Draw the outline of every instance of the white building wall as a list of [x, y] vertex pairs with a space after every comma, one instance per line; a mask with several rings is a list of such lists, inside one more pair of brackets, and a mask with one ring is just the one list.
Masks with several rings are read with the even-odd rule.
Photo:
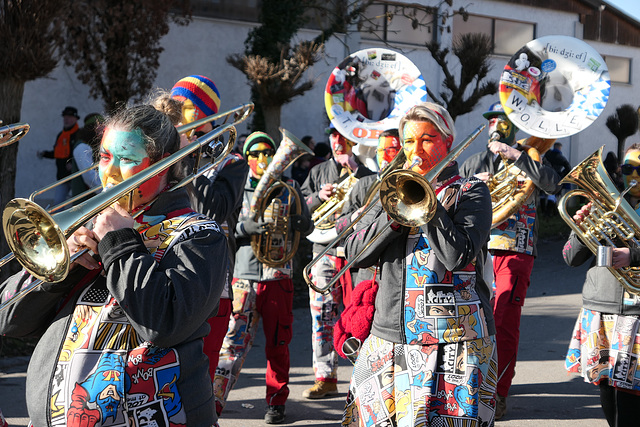
[[[161, 41], [165, 50], [161, 56], [156, 82], [157, 87], [170, 89], [177, 80], [191, 74], [202, 74], [211, 78], [220, 90], [222, 101], [222, 110], [249, 101], [250, 90], [244, 75], [226, 62], [227, 55], [243, 52], [245, 38], [252, 25], [243, 22], [196, 18], [188, 27], [172, 25], [170, 33]], [[47, 78], [27, 83], [23, 101], [22, 120], [31, 124], [31, 132], [20, 145], [16, 189], [17, 196], [24, 197], [34, 190], [52, 182], [55, 178], [54, 161], [36, 158], [36, 150], [51, 149], [56, 135], [62, 127], [61, 112], [66, 105], [75, 105], [82, 116], [102, 110], [102, 103], [89, 98], [89, 89], [78, 81], [72, 68], [60, 66]], [[334, 38], [327, 44], [324, 58], [313, 67], [307, 76], [317, 82], [316, 86], [303, 96], [297, 98], [283, 108], [281, 125], [298, 136], [311, 135], [318, 141], [326, 140], [324, 130], [328, 123], [324, 105], [324, 88], [331, 70], [351, 51], [346, 45], [359, 46], [363, 48], [383, 45], [354, 37], [348, 40]], [[555, 34], [580, 37], [581, 28], [576, 14], [499, 2], [478, 0], [472, 3], [454, 0], [453, 9], [465, 7], [470, 13], [535, 23], [537, 27], [537, 37]], [[637, 106], [637, 93], [632, 85], [614, 84], [608, 104], [602, 116], [586, 130], [563, 140], [563, 151], [574, 166], [602, 145], [606, 145], [605, 152], [616, 149], [616, 141], [605, 125], [606, 117], [614, 113], [618, 106], [626, 103]], [[442, 73], [425, 48], [404, 45], [394, 47], [412, 60], [421, 71], [428, 86], [437, 94], [441, 89]], [[456, 126], [461, 139], [485, 121], [480, 114], [497, 100], [497, 96], [484, 98], [474, 111], [457, 119]], [[589, 42], [600, 54], [640, 59], [640, 48]], [[460, 157], [461, 162], [471, 154], [483, 150], [486, 144], [486, 133], [472, 144]], [[494, 56], [493, 78], [497, 80], [509, 57], [505, 56]], [[632, 65], [632, 82], [640, 82], [640, 70]], [[311, 39], [316, 33], [305, 30], [298, 36], [302, 39]], [[442, 43], [450, 43], [452, 35], [445, 32], [442, 36]], [[627, 143], [640, 141], [640, 137], [636, 134]], [[238, 129], [241, 134], [248, 130], [242, 124]], [[420, 0], [424, 4], [434, 4], [427, 0]], [[521, 132], [520, 137], [527, 136]]]

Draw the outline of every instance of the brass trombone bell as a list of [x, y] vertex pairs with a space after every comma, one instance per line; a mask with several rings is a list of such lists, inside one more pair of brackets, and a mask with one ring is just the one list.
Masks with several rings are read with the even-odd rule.
[[[14, 124], [8, 125], [0, 127], [0, 148], [8, 146], [12, 144], [22, 138], [28, 133], [30, 129], [30, 125], [26, 123], [16, 123]], [[4, 135], [6, 134], [10, 134], [12, 136]]]

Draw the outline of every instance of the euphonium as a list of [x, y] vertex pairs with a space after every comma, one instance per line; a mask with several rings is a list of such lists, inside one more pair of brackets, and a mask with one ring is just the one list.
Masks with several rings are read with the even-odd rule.
[[[623, 197], [626, 192], [620, 193], [606, 171], [602, 162], [602, 156], [603, 146], [600, 149], [588, 157], [563, 178], [560, 183], [569, 183], [577, 185], [577, 189], [571, 190], [562, 196], [558, 202], [558, 209], [562, 218], [593, 253], [597, 254], [598, 246], [605, 245], [614, 247], [620, 244], [628, 248], [640, 248], [640, 217]], [[618, 269], [611, 267], [607, 267], [629, 293], [640, 295], [640, 267], [625, 267]], [[593, 204], [590, 212], [579, 225], [575, 223], [572, 216], [568, 214], [566, 207], [571, 197], [584, 197]]]
[[[294, 256], [299, 244], [300, 233], [292, 229], [290, 219], [292, 215], [300, 215], [302, 202], [295, 188], [280, 180], [282, 173], [301, 156], [305, 154], [313, 155], [313, 151], [288, 131], [281, 128], [282, 140], [274, 157], [257, 184], [250, 205], [250, 217], [255, 221], [260, 218], [269, 222], [267, 231], [263, 234], [251, 236], [251, 245], [256, 258], [262, 263], [272, 267], [280, 267]], [[287, 203], [283, 203], [279, 196], [283, 190], [287, 192]]]

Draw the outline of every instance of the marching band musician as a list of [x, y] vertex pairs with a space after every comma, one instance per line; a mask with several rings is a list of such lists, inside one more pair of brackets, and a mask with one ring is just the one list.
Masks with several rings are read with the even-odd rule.
[[[29, 364], [26, 393], [32, 425], [94, 426], [125, 425], [218, 425], [207, 359], [203, 352], [202, 338], [209, 332], [207, 320], [217, 307], [227, 268], [227, 246], [224, 236], [215, 222], [192, 210], [185, 189], [167, 193], [168, 187], [179, 180], [181, 168], [174, 166], [151, 178], [95, 217], [92, 231], [82, 226], [66, 240], [72, 254], [86, 246], [97, 255], [95, 259], [86, 252], [73, 263], [68, 277], [59, 283], [44, 283], [0, 315], [0, 333], [12, 336], [41, 336]], [[103, 188], [119, 184], [179, 149], [180, 138], [168, 117], [148, 104], [123, 109], [107, 120], [99, 155], [99, 173]], [[0, 288], [1, 297], [4, 302], [34, 278], [23, 271], [6, 280]], [[134, 211], [144, 209], [135, 220], [125, 208], [131, 198]], [[157, 196], [156, 202], [144, 207]]]
[[[317, 399], [338, 394], [337, 381], [338, 356], [333, 347], [333, 329], [338, 318], [339, 307], [340, 303], [348, 304], [352, 284], [348, 273], [340, 279], [343, 285], [326, 295], [309, 288], [310, 306], [312, 322], [312, 352], [315, 381], [314, 385], [303, 392], [303, 397], [310, 399]], [[331, 124], [330, 129], [330, 141], [333, 158], [313, 167], [303, 185], [302, 189], [309, 211], [312, 212], [331, 197], [334, 191], [334, 184], [350, 172], [358, 179], [374, 173], [359, 163], [352, 151], [355, 142], [348, 140]], [[335, 249], [331, 249], [321, 260], [314, 265], [311, 274], [311, 279], [317, 287], [325, 287], [345, 263], [344, 258], [338, 256]], [[327, 245], [313, 242], [314, 257], [325, 249]]]
[[[477, 178], [463, 178], [458, 175], [457, 163], [451, 161], [432, 184], [438, 199], [433, 219], [421, 227], [407, 227], [393, 222], [380, 204], [365, 216], [361, 228], [346, 239], [345, 249], [347, 258], [361, 255], [355, 266], [361, 268], [380, 263], [380, 280], [371, 332], [362, 345], [354, 368], [342, 426], [433, 425], [468, 422], [479, 425], [493, 425], [495, 374], [497, 366], [493, 321], [489, 303], [489, 290], [482, 280], [483, 258], [480, 253], [487, 240], [491, 223], [491, 203], [488, 187]], [[422, 161], [411, 169], [423, 176], [439, 164], [449, 151], [455, 136], [454, 121], [442, 106], [426, 102], [412, 107], [400, 121], [399, 129], [404, 151], [410, 164], [417, 157]], [[391, 225], [375, 242], [370, 239], [391, 221]]]
[[[370, 188], [374, 185], [378, 178], [377, 173], [360, 178], [353, 188], [339, 218], [335, 221], [337, 234], [341, 234], [361, 212], [364, 208], [367, 202], [366, 198]], [[402, 149], [399, 137], [398, 129], [389, 129], [384, 131], [379, 135], [376, 153], [376, 160], [381, 173]], [[352, 283], [355, 288], [362, 280], [369, 279], [373, 279], [373, 277], [367, 277], [367, 274], [358, 275], [358, 269], [350, 269]]]
[[[249, 170], [247, 162], [238, 153], [231, 153], [214, 168], [197, 178], [188, 188], [192, 208], [206, 215], [217, 222], [226, 236], [229, 249], [229, 273], [221, 297], [217, 314], [208, 320], [211, 330], [209, 334], [204, 340], [204, 350], [209, 359], [209, 376], [214, 380], [219, 360], [220, 349], [229, 324], [232, 308], [231, 280], [235, 262], [236, 244], [234, 232], [228, 232], [235, 229], [242, 204], [245, 183]], [[195, 121], [218, 113], [221, 102], [219, 91], [212, 80], [203, 75], [191, 75], [179, 80], [173, 87], [170, 94], [170, 99], [179, 105], [174, 114], [183, 126]], [[196, 129], [192, 139], [213, 130], [212, 122], [208, 122]], [[216, 404], [216, 414], [220, 415], [222, 407]], [[164, 102], [171, 105], [170, 100]], [[184, 137], [183, 145], [187, 142]]]
[[505, 415], [507, 408], [506, 401], [515, 371], [518, 347], [521, 312], [530, 282], [534, 259], [537, 255], [536, 246], [539, 223], [537, 216], [540, 189], [548, 194], [556, 194], [560, 189], [559, 182], [560, 178], [552, 168], [534, 160], [525, 152], [517, 149], [515, 137], [518, 129], [507, 117], [500, 102], [496, 102], [482, 115], [489, 121], [488, 132], [492, 138], [496, 132], [500, 138], [490, 142], [486, 150], [472, 156], [464, 162], [460, 170], [461, 175], [467, 177], [475, 176], [486, 182], [496, 172], [505, 166], [501, 161], [502, 155], [525, 173], [535, 186], [532, 194], [516, 212], [505, 221], [492, 229], [488, 246], [493, 258], [493, 269], [495, 280], [495, 296], [493, 301], [499, 369], [495, 417], [497, 421]]
[[[289, 345], [292, 338], [293, 302], [292, 262], [290, 261], [279, 267], [270, 267], [260, 262], [254, 254], [250, 237], [267, 232], [268, 219], [254, 221], [250, 215], [251, 202], [257, 185], [274, 156], [277, 146], [271, 137], [262, 132], [255, 132], [247, 137], [243, 148], [250, 170], [245, 186], [241, 213], [235, 229], [235, 235], [238, 246], [232, 284], [233, 298], [233, 310], [227, 333], [224, 339], [214, 381], [214, 391], [218, 410], [223, 408], [230, 392], [236, 382], [254, 339], [261, 317], [266, 338], [265, 350], [267, 362], [266, 379], [266, 401], [268, 406], [265, 417], [266, 424], [279, 424], [285, 421], [285, 405], [289, 392], [289, 370], [290, 366]], [[301, 203], [301, 214], [289, 216], [293, 229], [305, 236], [314, 230], [306, 204]], [[287, 215], [294, 206], [288, 205], [288, 190], [283, 190], [276, 198], [281, 200], [280, 215]], [[300, 201], [304, 200], [298, 183], [288, 178], [287, 183], [297, 191]]]
[[[569, 266], [578, 267], [591, 259], [591, 266], [587, 273], [582, 292], [583, 306], [575, 325], [564, 365], [568, 371], [580, 374], [585, 381], [599, 386], [601, 405], [609, 426], [636, 426], [640, 401], [640, 366], [635, 362], [640, 356], [637, 344], [640, 340], [640, 296], [629, 293], [606, 267], [597, 266], [593, 254], [573, 230], [563, 249], [564, 260]], [[640, 202], [640, 143], [628, 147], [621, 169], [625, 188], [631, 187], [625, 197], [636, 211]], [[617, 269], [628, 266], [640, 267], [640, 248], [620, 247], [613, 247], [612, 266]], [[592, 208], [590, 201], [573, 216], [574, 222], [579, 225]], [[631, 186], [631, 181], [636, 181], [637, 185]]]

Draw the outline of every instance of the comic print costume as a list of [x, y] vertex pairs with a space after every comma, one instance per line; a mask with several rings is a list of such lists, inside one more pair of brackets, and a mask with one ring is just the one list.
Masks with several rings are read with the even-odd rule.
[[[578, 266], [591, 261], [582, 292], [583, 306], [575, 324], [565, 362], [566, 371], [580, 374], [586, 381], [597, 385], [603, 380], [610, 386], [640, 395], [640, 367], [638, 363], [640, 354], [640, 296], [628, 293], [606, 267], [596, 267], [595, 258], [589, 249], [573, 231], [563, 249], [563, 257], [569, 266]], [[640, 266], [640, 250], [633, 248], [630, 250], [631, 260], [630, 266]]]
[[[495, 331], [489, 303], [489, 289], [482, 279], [483, 256], [476, 257], [487, 240], [491, 218], [490, 198], [486, 185], [477, 179], [462, 179], [457, 174], [457, 166], [451, 165], [442, 172], [436, 190], [439, 202], [433, 219], [421, 228], [389, 227], [379, 240], [363, 253], [356, 266], [365, 267], [380, 260], [380, 287], [376, 298], [374, 319], [370, 336], [364, 342], [355, 366], [342, 425], [379, 426], [455, 425], [469, 422], [492, 423], [493, 419], [497, 364], [494, 337]], [[346, 239], [347, 259], [363, 250], [369, 239], [391, 221], [379, 204], [363, 220], [363, 228]]]
[[[242, 223], [250, 216], [250, 207], [257, 181], [249, 176], [245, 183], [242, 208], [235, 231], [235, 235], [238, 247], [233, 275], [232, 289], [233, 293], [233, 309], [227, 332], [222, 344], [219, 359], [214, 378], [214, 393], [218, 410], [222, 411], [231, 390], [237, 381], [242, 367], [255, 338], [260, 319], [262, 319], [264, 332], [266, 337], [265, 351], [268, 362], [266, 372], [266, 400], [268, 405], [285, 405], [289, 392], [289, 344], [292, 338], [293, 304], [292, 260], [279, 267], [270, 267], [261, 263], [255, 256], [251, 244], [251, 237], [243, 230]], [[275, 197], [279, 202], [279, 215], [286, 216], [293, 207], [288, 204], [288, 191], [284, 190]], [[303, 199], [298, 183], [292, 180], [286, 182], [297, 192], [302, 202]], [[309, 218], [309, 214], [305, 204], [301, 205], [301, 214]], [[265, 212], [265, 219], [275, 204], [273, 202]], [[306, 234], [312, 231], [312, 223]]]
[[[309, 288], [310, 309], [312, 322], [312, 347], [313, 367], [316, 380], [337, 383], [338, 356], [333, 347], [333, 331], [339, 315], [340, 304], [348, 305], [351, 286], [344, 286], [345, 283], [354, 285], [346, 273], [339, 281], [344, 285], [326, 294], [319, 293]], [[324, 184], [337, 182], [341, 175], [341, 166], [333, 158], [315, 166], [311, 169], [307, 178], [302, 186], [302, 192], [306, 199], [308, 209], [311, 213], [324, 202], [317, 197]], [[311, 278], [314, 284], [321, 288], [325, 287], [345, 264], [344, 257], [338, 256], [336, 249], [332, 248], [312, 267]], [[353, 174], [358, 179], [374, 174], [362, 164]], [[313, 243], [313, 257], [323, 251], [327, 245]]]
[[[537, 252], [536, 246], [539, 226], [537, 215], [540, 190], [552, 195], [560, 190], [559, 177], [553, 169], [533, 160], [525, 151], [512, 165], [525, 173], [535, 186], [531, 196], [512, 216], [492, 229], [488, 247], [493, 256], [493, 268], [495, 280], [494, 316], [497, 333], [496, 337], [499, 365], [499, 381], [497, 391], [500, 396], [508, 396], [509, 391], [515, 371], [519, 340], [521, 312], [530, 282], [530, 277]], [[460, 175], [470, 177], [479, 172], [487, 172], [494, 174], [505, 165], [495, 162], [500, 159], [488, 149], [471, 157], [462, 164]]]
[[[194, 425], [206, 426], [217, 425], [207, 359], [202, 350], [202, 338], [210, 331], [206, 320], [215, 312], [226, 274], [227, 256], [226, 242], [216, 223], [190, 209], [186, 190], [163, 194], [142, 217], [136, 230], [122, 229], [107, 233], [99, 244], [105, 274], [77, 266], [64, 281], [56, 284], [44, 284], [11, 307], [0, 319], [0, 330], [8, 335], [21, 336], [43, 333], [30, 362], [27, 379], [27, 399], [32, 425], [69, 426], [83, 425], [96, 426], [154, 425], [165, 426]], [[3, 301], [33, 278], [22, 271], [6, 281], [1, 287]], [[222, 262], [212, 262], [211, 254], [218, 254]]]

